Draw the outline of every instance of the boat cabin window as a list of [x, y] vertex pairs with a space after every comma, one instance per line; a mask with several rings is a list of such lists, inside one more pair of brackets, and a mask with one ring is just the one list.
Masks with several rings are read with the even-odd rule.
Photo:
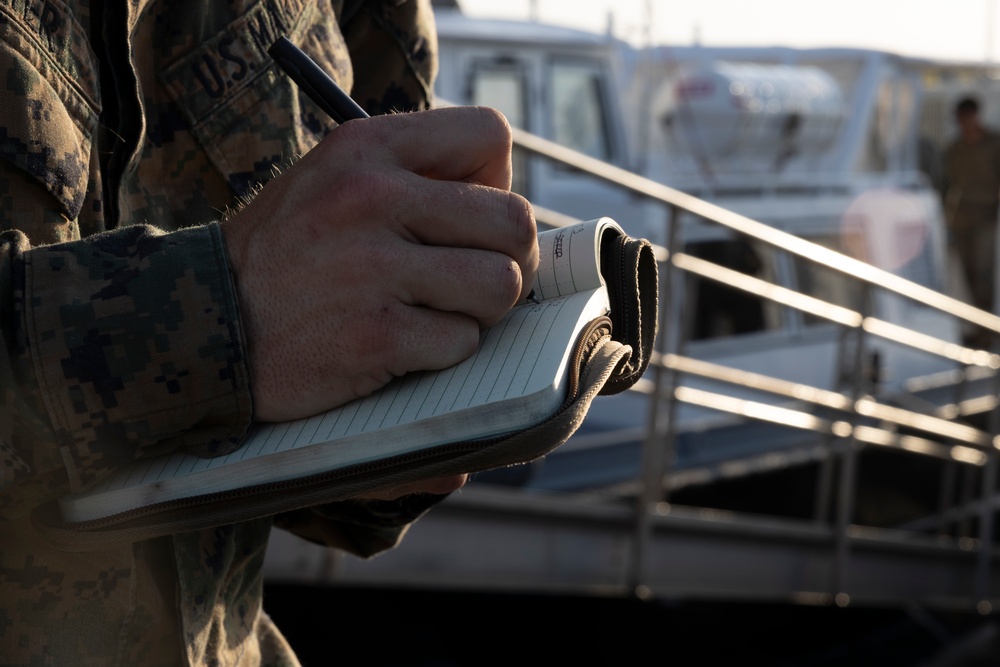
[[[777, 329], [781, 327], [781, 308], [776, 304], [726, 284], [698, 276], [692, 273], [684, 273], [687, 289], [685, 314], [690, 340], [704, 340]], [[692, 242], [685, 245], [685, 253], [749, 276], [774, 283], [775, 279], [774, 253], [765, 246], [742, 239], [716, 240]]]
[[550, 68], [551, 116], [549, 120], [553, 141], [594, 158], [608, 161], [612, 159], [605, 113], [604, 94], [601, 84], [601, 72], [598, 64], [582, 61], [554, 61]]
[[[471, 104], [492, 107], [504, 114], [511, 126], [530, 131], [527, 110], [527, 77], [523, 66], [516, 61], [505, 59], [494, 61], [486, 61], [474, 64], [471, 70], [470, 91], [469, 97]], [[515, 146], [512, 152], [512, 191], [530, 198], [527, 159], [523, 151]]]

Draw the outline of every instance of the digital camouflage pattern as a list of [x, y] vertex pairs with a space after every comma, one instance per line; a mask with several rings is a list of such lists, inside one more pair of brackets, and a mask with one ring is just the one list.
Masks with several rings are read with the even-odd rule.
[[366, 555], [391, 546], [429, 501], [415, 498], [402, 503], [343, 503], [252, 522], [80, 554], [55, 551], [32, 530], [31, 511], [71, 490], [78, 490], [132, 459], [180, 448], [214, 456], [232, 449], [252, 421], [252, 401], [237, 305], [217, 218], [258, 183], [317, 143], [334, 125], [274, 67], [265, 49], [284, 33], [328, 70], [371, 113], [420, 108], [429, 101], [437, 60], [433, 23], [425, 0], [131, 0], [0, 0], [0, 324], [4, 346], [0, 356], [0, 663], [34, 665], [297, 664], [290, 649], [261, 608], [261, 563], [272, 522], [315, 540]]

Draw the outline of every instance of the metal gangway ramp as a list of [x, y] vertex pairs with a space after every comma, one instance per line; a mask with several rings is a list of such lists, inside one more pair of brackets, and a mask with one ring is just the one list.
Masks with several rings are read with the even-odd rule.
[[[637, 475], [620, 483], [586, 491], [558, 492], [474, 482], [445, 500], [415, 525], [399, 548], [367, 562], [314, 546], [279, 531], [272, 538], [264, 572], [270, 581], [366, 586], [615, 595], [659, 599], [726, 599], [836, 605], [910, 605], [991, 613], [1000, 601], [994, 520], [996, 509], [999, 355], [945, 340], [777, 285], [682, 252], [677, 242], [681, 226], [694, 219], [771, 246], [848, 277], [869, 295], [881, 291], [917, 302], [959, 322], [979, 327], [995, 340], [1000, 328], [998, 317], [864, 263], [516, 129], [515, 146], [544, 158], [557, 161], [663, 204], [667, 246], [657, 248], [661, 282], [659, 350], [645, 378], [631, 392], [645, 404], [643, 421], [623, 430], [573, 436], [635, 445]], [[684, 275], [719, 283], [840, 326], [838, 389], [816, 387], [709, 363], [686, 355], [685, 327], [692, 316], [677, 285]], [[697, 471], [710, 476], [730, 468], [750, 470], [770, 460], [780, 466], [810, 460], [817, 468], [815, 492], [805, 512], [765, 514], [679, 504], [674, 498], [687, 473], [676, 466], [676, 412], [684, 405], [700, 406], [747, 424], [763, 424], [801, 435], [795, 448], [763, 452], [753, 460], [722, 460]], [[936, 508], [896, 525], [868, 525], [857, 519], [859, 478], [864, 452], [875, 450], [934, 466], [940, 481]], [[871, 368], [865, 355], [865, 342], [880, 339], [949, 361], [952, 372], [911, 383], [912, 392], [884, 397], [870, 394]], [[538, 222], [561, 226], [575, 221], [539, 208]]]

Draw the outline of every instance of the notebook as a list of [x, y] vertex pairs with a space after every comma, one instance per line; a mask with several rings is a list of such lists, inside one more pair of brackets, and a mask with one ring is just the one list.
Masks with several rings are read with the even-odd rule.
[[605, 218], [539, 233], [540, 264], [533, 287], [535, 300], [514, 306], [502, 320], [483, 332], [476, 354], [457, 365], [440, 371], [412, 373], [395, 380], [374, 394], [312, 417], [281, 423], [260, 423], [253, 426], [236, 451], [210, 459], [179, 452], [142, 460], [109, 475], [87, 490], [61, 498], [59, 504], [64, 522], [91, 522], [153, 506], [163, 507], [192, 497], [209, 498], [261, 486], [273, 489], [300, 479], [328, 475], [334, 481], [339, 471], [420, 457], [421, 452], [439, 453], [449, 444], [487, 441], [531, 427], [555, 415], [567, 401], [570, 377], [581, 361], [574, 358], [581, 336], [597, 321], [606, 321], [612, 306], [602, 268], [602, 239], [627, 238], [615, 221]]

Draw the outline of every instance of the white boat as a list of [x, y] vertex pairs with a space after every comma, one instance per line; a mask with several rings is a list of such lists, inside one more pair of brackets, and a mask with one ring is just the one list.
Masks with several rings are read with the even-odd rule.
[[[662, 47], [637, 50], [609, 36], [533, 23], [469, 18], [457, 12], [441, 12], [438, 19], [441, 65], [437, 93], [450, 102], [494, 106], [506, 114], [512, 125], [685, 192], [775, 228], [874, 265], [931, 290], [955, 293], [946, 256], [943, 212], [932, 175], [950, 117], [939, 112], [963, 91], [957, 86], [927, 90], [925, 73], [943, 65], [871, 50], [829, 49]], [[675, 284], [674, 304], [684, 303], [684, 355], [724, 366], [826, 390], [844, 389], [842, 328], [836, 324], [703, 279]], [[962, 329], [956, 318], [890, 293], [868, 291], [847, 276], [687, 214], [674, 250], [945, 341], [960, 343]], [[663, 206], [559, 164], [517, 156], [514, 188], [542, 207], [578, 218], [611, 215], [631, 234], [665, 244], [667, 212]], [[865, 390], [891, 400], [912, 392], [918, 380], [939, 387], [956, 362], [876, 337], [864, 342]], [[701, 445], [679, 450], [680, 469], [788, 449], [792, 444], [769, 428], [759, 438], [741, 437], [733, 448], [732, 416], [700, 407], [682, 406], [676, 416], [678, 432], [698, 432]], [[637, 474], [636, 451], [621, 452], [632, 464], [620, 469], [602, 454], [598, 457], [585, 434], [558, 450], [531, 483], [548, 488], [573, 489], [606, 484]], [[649, 410], [644, 396], [595, 402], [584, 431], [605, 432], [646, 424]], [[761, 399], [758, 391], [736, 390], [735, 397]], [[703, 435], [711, 429], [723, 429], [721, 440]], [[687, 385], [701, 389], [707, 383], [688, 378]], [[553, 472], [562, 464], [574, 471]]]

